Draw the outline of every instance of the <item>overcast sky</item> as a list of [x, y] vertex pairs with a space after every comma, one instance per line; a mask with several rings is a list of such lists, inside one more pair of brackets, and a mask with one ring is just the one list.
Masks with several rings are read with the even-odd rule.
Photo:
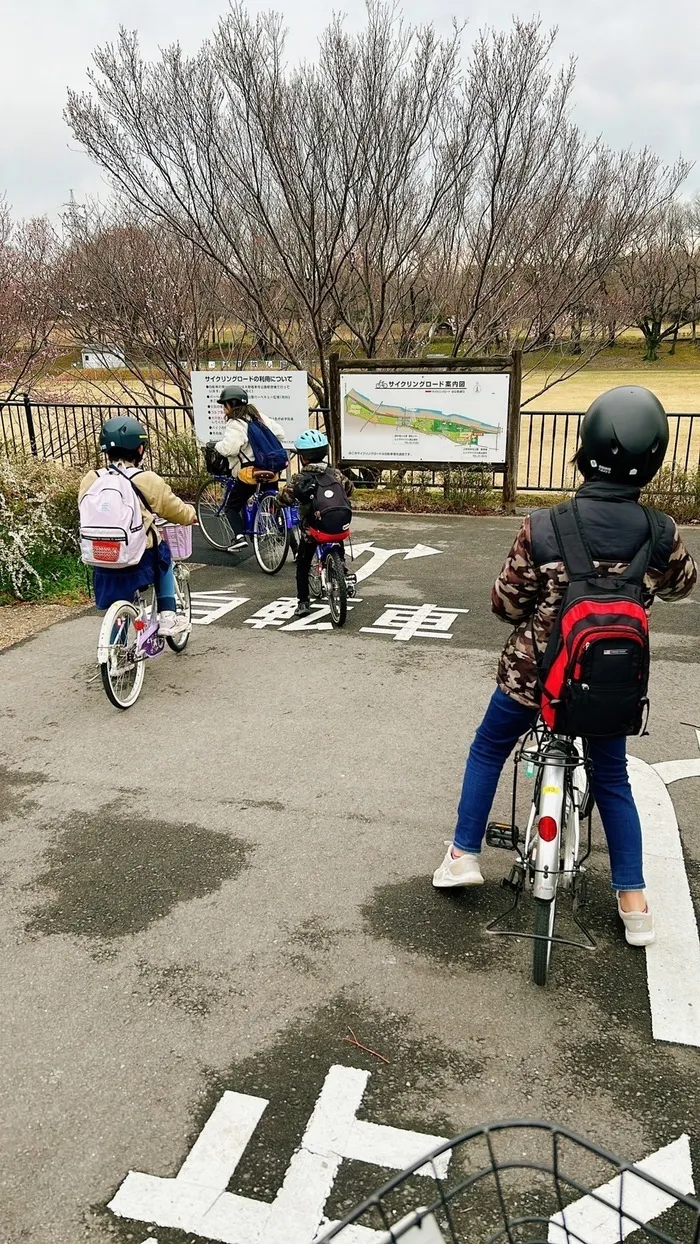
[[[507, 26], [513, 12], [526, 18], [538, 11], [547, 25], [558, 25], [557, 56], [563, 60], [573, 53], [579, 58], [574, 117], [590, 134], [601, 134], [612, 146], [650, 146], [671, 162], [680, 154], [696, 163], [686, 188], [700, 191], [700, 0], [677, 0], [665, 7], [656, 0], [541, 0], [482, 0], [460, 5], [453, 0], [404, 0], [403, 13], [413, 21], [431, 20], [446, 31], [454, 13], [474, 31], [488, 22]], [[17, 214], [58, 213], [71, 188], [77, 196], [107, 192], [99, 172], [77, 148], [62, 118], [67, 87], [83, 88], [93, 47], [113, 39], [120, 24], [137, 29], [148, 54], [177, 39], [190, 52], [209, 34], [227, 0], [2, 0], [2, 62], [0, 76], [0, 194], [4, 189]], [[331, 6], [321, 0], [280, 0], [272, 7], [250, 0], [250, 8], [281, 8], [289, 27], [289, 53], [295, 58], [314, 56], [318, 32], [326, 23]], [[346, 9], [352, 26], [361, 22], [364, 6], [355, 0]]]

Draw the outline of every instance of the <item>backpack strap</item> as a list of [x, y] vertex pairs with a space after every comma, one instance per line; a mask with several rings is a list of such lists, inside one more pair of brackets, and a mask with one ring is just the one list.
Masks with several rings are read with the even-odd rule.
[[575, 498], [551, 508], [550, 514], [559, 552], [566, 569], [570, 581], [587, 578], [598, 575], [582, 527]]
[[[112, 463], [107, 470], [112, 470], [119, 474], [128, 481], [139, 499], [151, 515], [156, 516], [156, 513], [150, 505], [141, 491], [133, 482], [133, 477], [129, 475]], [[134, 473], [139, 474], [143, 473], [143, 469], [139, 469]]]
[[648, 507], [642, 506], [648, 523], [650, 535], [648, 539], [638, 552], [620, 577], [625, 580], [641, 584], [646, 574], [656, 546], [664, 534], [662, 525], [656, 512]]

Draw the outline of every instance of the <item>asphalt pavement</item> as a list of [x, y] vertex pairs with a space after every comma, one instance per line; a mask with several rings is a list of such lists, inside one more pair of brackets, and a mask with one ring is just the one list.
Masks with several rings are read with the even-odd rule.
[[[489, 591], [518, 520], [357, 515], [354, 525], [358, 595], [344, 631], [333, 631], [323, 605], [303, 625], [293, 622], [294, 567], [265, 577], [249, 555], [217, 555], [196, 544], [192, 580], [197, 621], [186, 652], [149, 663], [141, 700], [125, 714], [111, 707], [96, 676], [97, 614], [88, 613], [0, 654], [0, 819], [2, 894], [0, 909], [0, 1083], [0, 1239], [10, 1244], [192, 1243], [203, 1240], [312, 1242], [309, 1208], [315, 1194], [331, 1219], [387, 1179], [411, 1146], [498, 1118], [532, 1115], [561, 1122], [636, 1162], [686, 1136], [700, 1188], [700, 1036], [694, 1044], [700, 980], [694, 965], [700, 895], [700, 598], [654, 609], [651, 733], [629, 743], [644, 787], [646, 844], [653, 852], [667, 789], [677, 821], [677, 892], [658, 896], [666, 937], [661, 960], [626, 946], [615, 914], [602, 835], [596, 825], [587, 921], [597, 944], [595, 952], [556, 946], [548, 988], [532, 985], [528, 940], [490, 937], [484, 928], [510, 901], [499, 885], [509, 862], [505, 852], [486, 851], [482, 890], [445, 895], [429, 884], [453, 827], [466, 750], [493, 687], [496, 658], [508, 630], [489, 613]], [[322, 1094], [333, 1119], [347, 1113], [381, 1127], [335, 1144], [316, 1167], [303, 1137]], [[494, 813], [507, 815], [511, 790], [504, 779]], [[277, 1227], [256, 1227], [279, 1195]], [[687, 776], [674, 778], [667, 762], [683, 760]], [[700, 533], [687, 532], [688, 544], [700, 556]], [[658, 1001], [659, 962], [669, 997]]]

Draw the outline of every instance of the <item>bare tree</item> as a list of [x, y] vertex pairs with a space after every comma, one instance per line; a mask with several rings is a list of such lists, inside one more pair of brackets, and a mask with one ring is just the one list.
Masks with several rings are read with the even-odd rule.
[[328, 404], [328, 351], [339, 344], [365, 355], [419, 350], [437, 317], [450, 316], [456, 325], [453, 353], [554, 341], [545, 388], [581, 368], [591, 354], [589, 342], [563, 363], [560, 323], [590, 312], [601, 283], [621, 253], [638, 244], [654, 211], [672, 195], [685, 168], [665, 170], [649, 152], [616, 154], [586, 139], [568, 117], [574, 67], [553, 74], [548, 63], [553, 39], [537, 22], [516, 22], [506, 34], [487, 29], [477, 39], [467, 64], [460, 59], [460, 31], [440, 41], [430, 27], [404, 27], [392, 7], [370, 0], [365, 30], [349, 36], [334, 19], [321, 40], [318, 63], [287, 68], [281, 19], [270, 13], [253, 18], [236, 4], [194, 58], [171, 46], [153, 64], [143, 61], [135, 35], [122, 31], [117, 44], [97, 50], [89, 95], [70, 92], [66, 116], [77, 138], [131, 204], [200, 252], [223, 275], [236, 305], [263, 345], [296, 367], [311, 361], [310, 383], [318, 399]]
[[[64, 330], [77, 342], [95, 341], [123, 356], [125, 369], [154, 402], [162, 401], [172, 387], [185, 405], [191, 400], [190, 372], [196, 369], [213, 336], [222, 337], [225, 324], [232, 322], [235, 312], [226, 295], [223, 274], [193, 243], [174, 231], [155, 228], [153, 221], [117, 205], [108, 210], [95, 204], [71, 207], [64, 218], [67, 244], [61, 270], [62, 311]], [[128, 383], [121, 382], [131, 397], [134, 393]]]
[[645, 360], [650, 362], [658, 360], [660, 345], [670, 337], [673, 351], [681, 328], [691, 323], [698, 313], [698, 242], [693, 236], [692, 217], [687, 206], [673, 202], [656, 214], [652, 233], [644, 246], [626, 249], [619, 265], [619, 274], [632, 310], [632, 320], [642, 332], [645, 343]]
[[59, 249], [58, 237], [47, 219], [41, 218], [15, 223], [5, 199], [0, 199], [0, 381], [5, 401], [28, 388], [49, 368], [59, 352], [59, 346], [53, 336], [57, 315], [55, 291], [55, 273]]

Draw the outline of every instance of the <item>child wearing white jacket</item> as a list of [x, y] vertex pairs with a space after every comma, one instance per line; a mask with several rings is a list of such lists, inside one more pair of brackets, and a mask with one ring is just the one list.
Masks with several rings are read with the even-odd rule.
[[248, 426], [252, 419], [264, 423], [281, 442], [284, 435], [284, 428], [258, 411], [255, 406], [249, 404], [247, 391], [238, 385], [226, 385], [217, 401], [224, 407], [226, 426], [222, 438], [217, 442], [210, 442], [209, 447], [228, 459], [230, 469], [235, 482], [228, 495], [226, 507], [228, 520], [237, 539], [228, 551], [235, 551], [245, 545], [243, 508], [257, 487], [254, 475], [254, 457], [249, 440]]

